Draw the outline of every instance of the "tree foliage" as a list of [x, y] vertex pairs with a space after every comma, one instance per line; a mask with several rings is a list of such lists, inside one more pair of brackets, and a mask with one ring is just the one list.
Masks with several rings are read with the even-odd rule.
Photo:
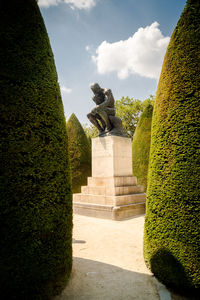
[[86, 185], [87, 183], [87, 177], [91, 176], [91, 147], [88, 139], [79, 121], [75, 115], [76, 114], [72, 114], [67, 123], [67, 130], [69, 138], [69, 153], [71, 166], [72, 186], [73, 193], [77, 193], [81, 191], [81, 186]]
[[0, 195], [1, 200], [0, 215], [1, 222], [0, 239], [0, 254], [1, 260], [0, 275], [1, 299], [38, 299], [50, 299], [64, 287], [71, 271], [72, 259], [72, 211], [70, 175], [66, 126], [63, 108], [54, 60], [47, 33], [36, 0], [19, 0], [17, 1], [2, 1], [0, 12], [0, 34], [1, 46], [0, 53], [1, 67], [0, 72], [1, 92], [1, 115], [0, 122], [1, 142], [0, 146], [1, 160]]
[[152, 104], [148, 104], [141, 115], [134, 134], [132, 146], [133, 164], [133, 176], [136, 176], [138, 180], [138, 183], [144, 186], [146, 191], [147, 181], [147, 177], [149, 161], [150, 144], [151, 140], [151, 128], [152, 118], [153, 106]]
[[150, 156], [150, 164], [148, 178], [147, 201], [147, 211], [145, 225], [144, 253], [146, 262], [158, 279], [168, 286], [181, 290], [190, 289], [199, 292], [200, 288], [200, 208], [199, 198], [200, 184], [199, 178], [200, 168], [199, 142], [200, 138], [200, 80], [200, 2], [195, 0], [188, 0], [182, 15], [172, 35], [165, 57], [156, 95], [152, 125], [152, 136]]
[[151, 95], [146, 100], [142, 101], [140, 100], [127, 97], [122, 97], [121, 100], [117, 100], [115, 103], [116, 111], [116, 115], [121, 118], [124, 130], [128, 137], [133, 138], [134, 133], [141, 114], [144, 110], [147, 105], [149, 104], [153, 104], [154, 102], [154, 97], [155, 96]]
[[82, 126], [85, 133], [88, 139], [90, 144], [91, 144], [91, 139], [97, 137], [98, 135], [98, 130], [95, 126], [91, 124], [89, 126], [86, 122], [86, 124], [82, 124], [84, 125]]
[[136, 99], [135, 101], [133, 98], [125, 97], [127, 98], [123, 97], [121, 99], [116, 101], [115, 104], [116, 111], [116, 115], [121, 118], [124, 130], [127, 135], [132, 138], [135, 131], [136, 126], [143, 108], [141, 100]]

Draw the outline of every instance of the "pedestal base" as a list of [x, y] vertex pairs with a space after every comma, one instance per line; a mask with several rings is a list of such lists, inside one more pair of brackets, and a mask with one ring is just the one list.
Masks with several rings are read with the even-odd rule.
[[110, 219], [117, 220], [121, 220], [145, 213], [145, 209], [146, 195], [143, 191], [143, 186], [137, 185], [137, 181], [136, 177], [128, 176], [121, 176], [117, 177], [88, 177], [88, 186], [82, 186], [81, 193], [73, 195], [73, 209], [75, 213], [88, 216]]
[[145, 209], [146, 195], [143, 186], [137, 185], [137, 178], [132, 176], [132, 144], [131, 139], [125, 137], [115, 136], [105, 136], [107, 137], [96, 138], [92, 139], [92, 177], [88, 177], [88, 185], [81, 188], [81, 193], [73, 195], [73, 206], [74, 212], [83, 215], [103, 218], [117, 220], [121, 220], [145, 213]]
[[118, 221], [130, 218], [136, 216], [145, 214], [145, 203], [131, 204], [132, 205], [117, 206], [115, 207], [107, 205], [103, 205], [84, 203], [74, 203], [73, 208], [75, 213], [82, 215], [93, 217], [97, 217], [99, 218], [116, 220]]

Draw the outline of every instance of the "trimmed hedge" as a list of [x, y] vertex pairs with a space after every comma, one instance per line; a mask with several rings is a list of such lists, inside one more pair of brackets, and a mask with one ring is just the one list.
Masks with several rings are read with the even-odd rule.
[[87, 177], [91, 176], [91, 148], [90, 144], [81, 124], [80, 123], [75, 114], [72, 114], [67, 122], [67, 130], [69, 138], [69, 154], [71, 166], [72, 185], [72, 189], [73, 193], [79, 193], [81, 190], [81, 186], [86, 185], [87, 185]]
[[199, 143], [200, 139], [200, 36], [200, 1], [189, 0], [173, 33], [166, 53], [158, 86], [155, 102], [152, 125], [152, 135], [147, 195], [147, 211], [145, 223], [144, 254], [146, 262], [158, 279], [168, 286], [180, 290], [192, 290], [199, 293], [200, 283], [200, 204], [199, 199], [200, 183], [199, 179], [200, 167]]
[[64, 287], [71, 271], [72, 257], [72, 215], [71, 192], [66, 124], [54, 60], [47, 33], [36, 0], [18, 0], [16, 1], [2, 1], [0, 9], [0, 34], [1, 46], [0, 50], [1, 114], [0, 120], [1, 138], [0, 148], [1, 158], [0, 195], [1, 200], [0, 215], [1, 224], [0, 237], [0, 255], [1, 259], [0, 272], [0, 287], [2, 299], [50, 299]]
[[138, 180], [138, 183], [144, 186], [146, 191], [147, 183], [147, 178], [149, 159], [150, 146], [151, 138], [151, 129], [152, 117], [153, 107], [150, 103], [144, 110], [140, 117], [139, 121], [134, 134], [133, 139], [132, 147], [133, 165], [133, 176], [136, 176]]

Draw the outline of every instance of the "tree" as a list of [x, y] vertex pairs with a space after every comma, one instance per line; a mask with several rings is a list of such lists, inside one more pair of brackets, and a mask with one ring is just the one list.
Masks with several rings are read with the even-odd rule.
[[158, 279], [168, 286], [181, 290], [191, 289], [198, 292], [200, 287], [200, 230], [199, 179], [200, 163], [199, 159], [200, 105], [199, 83], [200, 69], [200, 2], [195, 0], [188, 0], [185, 8], [171, 38], [165, 57], [156, 95], [152, 125], [152, 135], [147, 195], [147, 210], [145, 224], [144, 252], [146, 262]]
[[75, 114], [72, 114], [67, 123], [67, 130], [69, 138], [69, 153], [71, 165], [72, 183], [72, 187], [73, 193], [77, 193], [81, 191], [81, 186], [87, 184], [87, 177], [91, 176], [91, 148], [90, 144], [80, 123]]
[[1, 116], [0, 120], [1, 138], [0, 152], [1, 158], [0, 196], [1, 200], [0, 216], [1, 222], [0, 245], [0, 255], [1, 259], [0, 276], [1, 298], [6, 299], [50, 299], [64, 287], [71, 271], [72, 259], [72, 222], [71, 189], [66, 126], [63, 108], [54, 60], [47, 33], [36, 0], [19, 0], [10, 2], [5, 1], [1, 2], [0, 17], [0, 33], [1, 47], [0, 52], [1, 68], [0, 73], [1, 91]]
[[130, 98], [127, 95], [126, 99], [125, 97], [123, 97], [115, 102], [116, 114], [117, 116], [121, 118], [124, 130], [128, 137], [132, 138], [134, 134], [136, 126], [143, 108], [141, 100]]
[[143, 112], [144, 110], [148, 105], [152, 105], [153, 107], [155, 100], [155, 96], [153, 95], [149, 95], [149, 98], [145, 99], [142, 103], [143, 108]]
[[89, 126], [86, 122], [86, 124], [82, 124], [84, 125], [82, 126], [85, 133], [88, 139], [90, 144], [91, 144], [91, 139], [97, 137], [98, 135], [98, 130], [95, 126], [91, 124]]
[[147, 182], [147, 178], [149, 159], [150, 146], [151, 138], [151, 126], [152, 118], [153, 106], [152, 104], [148, 104], [141, 115], [134, 134], [132, 146], [133, 164], [133, 176], [136, 176], [138, 180], [138, 183], [144, 186], [146, 191]]

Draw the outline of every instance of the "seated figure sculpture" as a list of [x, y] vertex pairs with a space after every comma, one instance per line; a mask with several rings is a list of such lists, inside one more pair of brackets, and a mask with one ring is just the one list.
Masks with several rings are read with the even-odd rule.
[[99, 135], [100, 137], [108, 135], [111, 135], [126, 136], [123, 130], [122, 123], [121, 119], [115, 116], [115, 109], [114, 102], [115, 102], [114, 98], [110, 89], [102, 89], [99, 85], [98, 83], [95, 83], [91, 85], [91, 90], [92, 90], [94, 94], [93, 98], [92, 98], [96, 105], [96, 106], [87, 116], [91, 123], [96, 126], [99, 131]]

